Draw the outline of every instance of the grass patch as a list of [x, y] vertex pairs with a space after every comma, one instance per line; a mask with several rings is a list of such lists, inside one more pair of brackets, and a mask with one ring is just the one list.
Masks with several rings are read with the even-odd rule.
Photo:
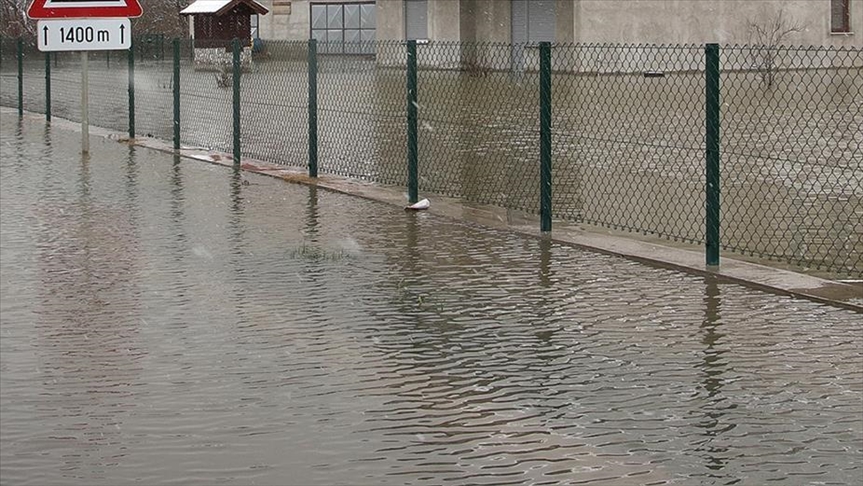
[[350, 258], [350, 254], [343, 249], [333, 250], [304, 242], [301, 246], [291, 250], [290, 254], [291, 258], [320, 262], [326, 262], [341, 261]]

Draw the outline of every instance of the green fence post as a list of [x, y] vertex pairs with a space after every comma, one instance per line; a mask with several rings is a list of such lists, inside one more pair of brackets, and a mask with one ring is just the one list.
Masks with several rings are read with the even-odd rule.
[[173, 76], [174, 120], [173, 132], [174, 150], [180, 150], [180, 43], [178, 38], [173, 38]]
[[49, 122], [51, 121], [51, 58], [51, 52], [45, 52], [45, 78], [46, 96], [45, 100], [46, 114], [46, 121]]
[[719, 252], [720, 248], [720, 85], [719, 44], [707, 44], [705, 49], [706, 55], [706, 181], [706, 265], [711, 266], [718, 266], [720, 258]]
[[233, 60], [233, 155], [234, 165], [238, 167], [241, 163], [240, 118], [240, 97], [241, 55], [240, 57], [241, 49], [239, 39], [235, 38], [232, 40]]
[[407, 40], [407, 144], [408, 166], [408, 187], [409, 203], [414, 205], [418, 200], [418, 167], [417, 126], [418, 115], [417, 102], [417, 53], [415, 40]]
[[134, 38], [127, 53], [128, 65], [128, 105], [129, 127], [129, 139], [135, 139], [135, 86], [134, 82], [135, 76], [134, 45]]
[[18, 87], [18, 109], [19, 117], [23, 117], [23, 39], [19, 37], [17, 40], [17, 67], [18, 71], [17, 75]]
[[540, 90], [540, 189], [540, 215], [542, 232], [550, 232], [552, 228], [552, 181], [551, 132], [551, 116], [552, 112], [551, 95], [551, 42], [540, 42], [540, 74], [539, 78]]
[[317, 117], [317, 42], [315, 38], [308, 41], [308, 125], [308, 135], [309, 177], [317, 178], [318, 174], [318, 140]]

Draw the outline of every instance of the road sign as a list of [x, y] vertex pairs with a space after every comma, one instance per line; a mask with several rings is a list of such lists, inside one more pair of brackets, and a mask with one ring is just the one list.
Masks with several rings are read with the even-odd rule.
[[43, 52], [58, 51], [122, 50], [128, 50], [131, 45], [131, 21], [127, 18], [109, 18], [107, 19], [73, 19], [41, 20], [37, 22], [38, 38], [38, 49]]
[[141, 16], [142, 9], [138, 0], [33, 0], [27, 12], [29, 19], [78, 18], [132, 18]]

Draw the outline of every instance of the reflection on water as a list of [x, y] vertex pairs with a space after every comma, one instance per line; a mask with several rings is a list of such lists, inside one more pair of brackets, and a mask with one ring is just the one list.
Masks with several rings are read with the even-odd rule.
[[92, 142], [90, 159], [77, 156], [78, 135], [3, 118], [0, 151], [0, 293], [0, 475], [9, 484], [364, 484], [554, 484], [558, 483], [665, 484], [854, 483], [863, 473], [862, 346], [858, 314], [585, 252], [544, 239], [532, 239], [252, 175], [109, 142]]
[[719, 328], [721, 324], [721, 291], [715, 278], [705, 278], [704, 317], [701, 327], [703, 334], [701, 342], [704, 346], [701, 368], [703, 375], [702, 388], [706, 393], [707, 404], [705, 408], [703, 421], [700, 425], [704, 428], [705, 442], [696, 449], [702, 453], [707, 461], [705, 465], [712, 471], [711, 477], [723, 477], [721, 473], [727, 461], [725, 458], [728, 451], [727, 447], [718, 446], [716, 438], [734, 427], [728, 427], [722, 423], [723, 416], [722, 403], [724, 398], [721, 394], [723, 386], [723, 374], [727, 365], [723, 360], [722, 338], [724, 337]]

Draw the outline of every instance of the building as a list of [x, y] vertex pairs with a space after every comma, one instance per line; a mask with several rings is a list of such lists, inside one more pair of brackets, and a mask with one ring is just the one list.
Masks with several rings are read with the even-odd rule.
[[[767, 25], [781, 13], [786, 25], [799, 27], [782, 39], [782, 44], [863, 47], [863, 0], [375, 0], [260, 0], [273, 14], [252, 20], [253, 29], [261, 39], [300, 40], [315, 38], [333, 47], [343, 42], [348, 45], [373, 40], [393, 40], [416, 39], [434, 41], [519, 43], [544, 41], [590, 43], [672, 44], [708, 43], [735, 44], [756, 43], [752, 36], [752, 23]], [[336, 52], [360, 52], [361, 48], [333, 48]]]
[[239, 39], [242, 50], [241, 57], [244, 66], [251, 62], [252, 42], [252, 19], [258, 20], [260, 16], [268, 14], [268, 10], [254, 0], [197, 0], [179, 13], [183, 16], [188, 16], [195, 50], [195, 65], [199, 68], [219, 68], [232, 62], [231, 44], [234, 38]]

